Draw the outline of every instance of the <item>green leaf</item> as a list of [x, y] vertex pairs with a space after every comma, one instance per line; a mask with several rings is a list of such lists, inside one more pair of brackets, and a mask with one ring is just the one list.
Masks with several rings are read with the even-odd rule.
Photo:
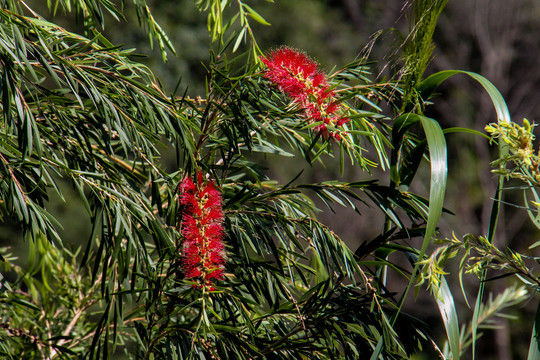
[[240, 45], [245, 36], [247, 28], [242, 28], [242, 29], [238, 35], [233, 47], [233, 52], [237, 52], [236, 51]]
[[421, 260], [433, 235], [442, 212], [447, 179], [447, 151], [444, 133], [437, 121], [424, 116], [410, 113], [400, 116], [402, 127], [408, 127], [417, 122], [421, 123], [425, 133], [429, 151], [429, 155], [431, 167], [428, 218], [424, 239], [419, 256]]
[[527, 360], [540, 360], [540, 301], [537, 310], [535, 320], [532, 332]]
[[[278, 155], [288, 157], [294, 157], [294, 154], [288, 152], [270, 143], [260, 140], [261, 144], [252, 144], [251, 147], [251, 151]], [[245, 147], [240, 147], [243, 149], [248, 149]]]
[[491, 82], [481, 75], [472, 72], [457, 70], [448, 70], [435, 73], [422, 81], [418, 87], [418, 90], [424, 100], [428, 100], [436, 88], [443, 82], [450, 77], [457, 74], [464, 74], [469, 76], [475, 80], [484, 87], [491, 99], [497, 113], [498, 121], [506, 122], [510, 122], [510, 115], [506, 103], [504, 99], [496, 87]]
[[472, 356], [473, 360], [476, 358], [476, 343], [478, 330], [479, 318], [482, 305], [482, 301], [485, 288], [485, 279], [487, 275], [487, 271], [484, 269], [480, 277], [480, 282], [472, 318], [471, 336], [472, 346]]
[[[540, 229], [540, 214], [537, 207], [535, 210], [536, 214], [537, 215], [534, 215], [533, 210], [529, 205], [528, 207], [529, 201], [527, 197], [527, 193], [524, 189], [523, 193], [526, 210], [533, 224], [539, 229]], [[530, 190], [532, 193], [534, 198], [534, 202], [539, 203], [540, 203], [540, 197], [537, 192], [535, 188], [536, 187], [531, 186]], [[529, 247], [530, 249], [537, 246], [538, 246], [539, 241]]]
[[435, 295], [435, 299], [439, 308], [447, 334], [448, 339], [453, 360], [458, 360], [460, 357], [460, 332], [457, 315], [455, 307], [454, 300], [445, 278], [441, 276], [441, 283], [439, 288], [439, 292]]
[[[431, 167], [428, 218], [423, 242], [417, 258], [422, 260], [427, 248], [436, 230], [436, 227], [442, 213], [447, 179], [447, 152], [446, 143], [443, 132], [439, 124], [433, 119], [420, 115], [411, 113], [400, 116], [401, 127], [408, 127], [416, 122], [420, 122], [424, 130], [429, 149], [429, 155]], [[399, 302], [398, 310], [393, 317], [391, 323], [394, 324], [406, 298], [410, 289], [414, 286], [420, 265], [418, 262], [414, 268], [407, 286], [403, 292]], [[378, 352], [374, 351], [372, 358], [377, 358]], [[378, 342], [383, 342], [382, 337]], [[378, 343], [377, 349], [381, 349]]]
[[435, 232], [437, 224], [442, 212], [447, 179], [447, 152], [446, 143], [443, 132], [439, 124], [433, 119], [422, 116], [419, 116], [420, 120], [424, 129], [428, 143], [431, 168], [428, 220], [426, 228], [426, 232], [420, 254], [419, 258], [422, 257], [431, 239]]
[[270, 25], [263, 17], [252, 8], [249, 6], [245, 4], [243, 6], [247, 11], [249, 15], [250, 16], [256, 21], [261, 24], [268, 26]]

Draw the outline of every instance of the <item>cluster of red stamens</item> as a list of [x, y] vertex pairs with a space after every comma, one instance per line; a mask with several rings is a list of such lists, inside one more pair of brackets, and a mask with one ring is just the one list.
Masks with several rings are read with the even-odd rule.
[[267, 66], [264, 76], [275, 84], [287, 95], [300, 105], [306, 117], [313, 123], [320, 123], [313, 129], [325, 137], [335, 138], [338, 142], [341, 138], [340, 131], [336, 129], [351, 120], [339, 114], [343, 109], [337, 100], [335, 91], [330, 88], [326, 75], [319, 70], [318, 65], [304, 53], [298, 50], [287, 47], [282, 47], [271, 52], [265, 57], [261, 57], [262, 62]]
[[190, 177], [184, 178], [179, 187], [180, 193], [180, 203], [183, 207], [181, 232], [183, 236], [182, 259], [184, 276], [188, 279], [199, 283], [198, 287], [213, 290], [213, 280], [219, 280], [223, 279], [225, 259], [223, 238], [224, 238], [222, 198], [213, 181], [205, 181], [199, 171], [196, 184]]

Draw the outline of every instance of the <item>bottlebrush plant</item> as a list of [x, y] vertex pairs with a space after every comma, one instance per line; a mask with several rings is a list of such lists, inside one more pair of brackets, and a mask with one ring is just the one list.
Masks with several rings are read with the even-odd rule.
[[[470, 332], [462, 335], [444, 266], [462, 245], [469, 251], [472, 237], [435, 250], [430, 248], [443, 207], [447, 176], [445, 133], [437, 121], [423, 115], [435, 88], [448, 77], [461, 72], [449, 71], [423, 76], [433, 51], [431, 37], [445, 1], [413, 1], [410, 34], [404, 38], [402, 69], [385, 82], [374, 76], [366, 58], [358, 59], [329, 74], [301, 50], [285, 46], [261, 52], [251, 22], [268, 23], [245, 1], [195, 0], [195, 5], [207, 16], [211, 40], [204, 97], [168, 96], [148, 68], [134, 60], [131, 52], [114, 45], [101, 33], [106, 19], [124, 17], [121, 10], [107, 0], [46, 2], [52, 13], [60, 9], [78, 20], [82, 35], [46, 20], [20, 0], [4, 0], [0, 9], [0, 79], [2, 135], [0, 139], [0, 208], [3, 221], [16, 225], [27, 241], [28, 255], [17, 258], [9, 247], [0, 250], [0, 356], [9, 359], [106, 359], [123, 356], [136, 359], [407, 359], [415, 354], [458, 359], [470, 343], [475, 344], [481, 321], [526, 298], [524, 288], [512, 288], [486, 305], [479, 291]], [[374, 209], [365, 224], [383, 223], [378, 236], [347, 244], [333, 227], [317, 215], [338, 205], [353, 209], [361, 220], [367, 207]], [[80, 206], [89, 218], [88, 238], [82, 245], [68, 242], [60, 230], [62, 226], [52, 212], [52, 200]], [[447, 347], [435, 327], [403, 309], [412, 289], [423, 292], [425, 283], [441, 313], [441, 327], [445, 327]], [[304, 169], [328, 169], [335, 165], [360, 169], [366, 177], [350, 182], [328, 178], [316, 183], [302, 178]], [[173, 46], [143, 1], [133, 0], [137, 15], [165, 56]], [[496, 194], [490, 235], [478, 238], [476, 249], [504, 263], [514, 261], [491, 247], [502, 194]], [[492, 84], [477, 74], [465, 73], [484, 86], [496, 106], [499, 124], [510, 122], [506, 105]], [[415, 194], [409, 189], [419, 170], [429, 166], [429, 194]], [[505, 136], [512, 126], [490, 126], [494, 142]], [[501, 190], [506, 175], [528, 180], [531, 174], [504, 171], [500, 168]], [[483, 280], [491, 264], [480, 262], [473, 269]], [[510, 160], [502, 142], [500, 166]], [[524, 172], [538, 168], [531, 156]], [[534, 359], [537, 342], [533, 336], [530, 359]], [[295, 159], [291, 174], [283, 165]], [[164, 159], [176, 157], [174, 168]]]

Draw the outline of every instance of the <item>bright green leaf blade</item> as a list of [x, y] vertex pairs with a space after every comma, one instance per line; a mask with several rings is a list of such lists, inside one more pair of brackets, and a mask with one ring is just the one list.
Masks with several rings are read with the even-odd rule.
[[[447, 179], [447, 149], [444, 134], [438, 122], [433, 119], [423, 116], [415, 114], [407, 114], [407, 121], [420, 121], [423, 127], [429, 147], [429, 154], [431, 165], [430, 188], [428, 218], [423, 243], [419, 254], [418, 259], [422, 259], [434, 233], [442, 212]], [[410, 289], [414, 286], [420, 265], [418, 263], [413, 270], [409, 283], [404, 291], [400, 300], [399, 308], [392, 320], [394, 324], [405, 299]], [[373, 354], [372, 358], [376, 358], [380, 352], [376, 350]]]
[[532, 332], [530, 345], [527, 360], [540, 360], [540, 344], [539, 339], [540, 333], [539, 335], [540, 323], [540, 301], [538, 306], [535, 321]]
[[433, 119], [424, 116], [416, 115], [411, 115], [418, 118], [422, 124], [428, 144], [431, 167], [429, 203], [428, 218], [423, 244], [419, 256], [419, 260], [423, 257], [434, 233], [442, 212], [447, 179], [447, 149], [444, 134], [439, 124]]
[[436, 294], [435, 298], [441, 314], [447, 334], [449, 344], [453, 360], [458, 360], [460, 357], [460, 333], [457, 315], [453, 297], [446, 281], [444, 277], [441, 277], [441, 283], [438, 294]]
[[482, 304], [482, 300], [485, 287], [485, 279], [487, 275], [486, 269], [481, 273], [480, 279], [481, 279], [478, 291], [477, 297], [473, 314], [471, 329], [472, 356], [473, 360], [476, 358], [476, 343], [478, 330], [479, 318], [480, 311]]
[[464, 74], [469, 76], [475, 80], [484, 87], [491, 99], [496, 111], [498, 120], [500, 122], [510, 122], [510, 116], [506, 102], [496, 87], [491, 82], [481, 75], [472, 72], [457, 70], [448, 70], [446, 71], [442, 71], [434, 74], [422, 81], [418, 88], [419, 93], [421, 94], [423, 99], [428, 99], [436, 88], [444, 81], [448, 78], [456, 74]]
[[460, 127], [453, 127], [451, 128], [446, 128], [443, 130], [444, 134], [457, 133], [469, 133], [471, 134], [480, 136], [485, 138], [489, 140], [490, 138], [487, 134], [473, 129], [471, 129]]

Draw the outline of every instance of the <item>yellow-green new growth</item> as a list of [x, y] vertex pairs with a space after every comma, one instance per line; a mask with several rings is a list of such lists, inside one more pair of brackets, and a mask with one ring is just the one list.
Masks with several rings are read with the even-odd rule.
[[[527, 119], [523, 119], [523, 127], [513, 122], [492, 123], [484, 128], [490, 136], [492, 141], [499, 139], [509, 146], [509, 154], [498, 159], [491, 164], [498, 169], [493, 172], [505, 174], [509, 177], [520, 179], [535, 185], [540, 185], [540, 173], [539, 168], [540, 160], [539, 153], [534, 151], [533, 142], [535, 137], [532, 131], [535, 125], [531, 125]], [[511, 169], [507, 169], [505, 165], [510, 162], [516, 166]]]

